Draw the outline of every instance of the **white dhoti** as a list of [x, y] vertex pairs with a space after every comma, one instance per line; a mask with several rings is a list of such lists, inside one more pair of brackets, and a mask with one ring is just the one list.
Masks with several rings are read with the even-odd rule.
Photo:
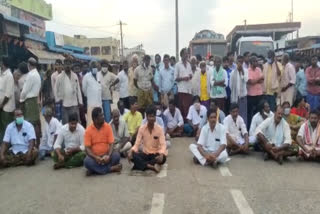
[[[206, 162], [206, 160], [201, 154], [198, 149], [198, 146], [195, 144], [190, 144], [189, 148], [193, 155], [197, 158], [200, 163], [200, 164], [204, 166]], [[221, 152], [217, 159], [218, 162], [221, 163], [225, 163], [228, 159], [228, 155], [225, 149], [223, 152]], [[205, 151], [208, 152], [212, 153], [212, 151]]]
[[293, 86], [291, 86], [291, 87], [286, 90], [287, 91], [281, 92], [281, 105], [285, 102], [289, 102], [291, 107], [293, 104], [293, 100], [295, 91], [295, 87]]

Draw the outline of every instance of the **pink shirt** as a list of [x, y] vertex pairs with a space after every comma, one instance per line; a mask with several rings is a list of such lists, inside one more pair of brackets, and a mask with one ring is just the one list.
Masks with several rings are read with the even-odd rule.
[[320, 78], [320, 68], [318, 67], [314, 68], [311, 66], [307, 68], [305, 74], [307, 82], [307, 89], [308, 93], [312, 94], [313, 95], [319, 95], [320, 93], [320, 85], [314, 84], [312, 84], [309, 82], [318, 78]]
[[[251, 84], [247, 84], [248, 96], [259, 96], [263, 94], [263, 80], [262, 83]], [[254, 70], [250, 67], [248, 71], [248, 80], [257, 80], [262, 78], [263, 76], [263, 74], [260, 68], [258, 67], [254, 68], [256, 69]]]

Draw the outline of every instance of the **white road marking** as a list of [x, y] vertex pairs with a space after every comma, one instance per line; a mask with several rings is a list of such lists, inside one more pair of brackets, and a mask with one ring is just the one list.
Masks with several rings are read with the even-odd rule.
[[222, 176], [232, 176], [231, 172], [229, 171], [228, 167], [224, 166], [219, 166], [219, 169]]
[[162, 193], [153, 193], [152, 204], [152, 205], [151, 209], [150, 214], [162, 214], [163, 212], [164, 205], [165, 201], [164, 202], [165, 195]]
[[251, 208], [245, 198], [243, 194], [240, 190], [236, 189], [231, 189], [230, 191], [233, 198], [240, 212], [240, 214], [254, 214], [253, 210]]
[[161, 171], [159, 172], [157, 176], [158, 178], [162, 178], [167, 176], [167, 172], [168, 164], [163, 164]]

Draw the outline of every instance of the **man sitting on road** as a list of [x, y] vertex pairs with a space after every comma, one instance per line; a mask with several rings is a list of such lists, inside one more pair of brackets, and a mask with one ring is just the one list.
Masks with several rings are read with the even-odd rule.
[[188, 123], [184, 125], [184, 131], [188, 136], [193, 137], [191, 136], [196, 136], [197, 131], [203, 126], [206, 121], [206, 115], [207, 111], [206, 107], [200, 104], [200, 100], [199, 96], [195, 96], [193, 99], [193, 104], [194, 105], [190, 106], [188, 113], [187, 118]]
[[[33, 125], [27, 121], [25, 121], [22, 111], [19, 109], [14, 110], [15, 121], [10, 123], [7, 127], [5, 133], [2, 145], [1, 144], [0, 163], [0, 167], [9, 167], [23, 165], [34, 165], [36, 160], [38, 156], [38, 151], [35, 145], [36, 136], [35, 135], [35, 131]], [[9, 149], [9, 145], [11, 146]]]
[[51, 108], [46, 106], [44, 114], [45, 122], [43, 137], [42, 138], [39, 149], [39, 156], [40, 160], [45, 160], [43, 159], [47, 156], [51, 156], [51, 152], [53, 151], [53, 146], [58, 134], [58, 132], [62, 126], [60, 122], [55, 118], [53, 116], [53, 112]]
[[315, 110], [312, 110], [309, 115], [309, 120], [304, 123], [300, 128], [299, 133], [298, 131], [297, 142], [300, 147], [299, 155], [305, 160], [307, 160], [320, 161], [320, 125], [319, 112]]
[[298, 147], [293, 145], [292, 144], [291, 133], [289, 124], [283, 118], [283, 110], [281, 106], [278, 106], [274, 115], [274, 117], [265, 119], [257, 128], [256, 131], [257, 138], [264, 151], [264, 160], [271, 158], [277, 161], [281, 166], [283, 162], [283, 158], [291, 156], [297, 155], [298, 151]]
[[167, 132], [170, 136], [171, 137], [181, 137], [183, 132], [183, 127], [184, 123], [182, 115], [179, 109], [177, 108], [176, 107], [174, 99], [169, 101], [169, 106], [164, 112], [164, 116], [166, 120], [167, 124]]
[[[162, 128], [157, 124], [155, 123], [156, 117], [156, 110], [153, 106], [149, 106], [146, 110], [146, 114], [148, 122], [147, 124], [141, 126], [139, 129], [135, 145], [133, 147], [130, 151], [128, 157], [129, 161], [133, 161], [134, 165], [132, 169], [135, 170], [141, 170], [143, 171], [149, 169], [154, 171], [158, 173], [161, 169], [161, 165], [163, 165], [166, 161], [167, 151], [164, 132]], [[142, 152], [139, 152], [140, 145], [142, 145]]]
[[217, 167], [217, 164], [226, 162], [228, 159], [228, 155], [226, 149], [227, 143], [225, 127], [217, 121], [217, 112], [210, 109], [207, 113], [208, 122], [201, 130], [200, 136], [197, 144], [191, 144], [189, 148], [194, 156], [193, 160], [195, 163], [199, 163], [204, 166], [204, 165], [208, 165], [213, 167]]
[[84, 161], [84, 165], [87, 169], [86, 175], [89, 176], [95, 174], [102, 175], [113, 172], [121, 172], [122, 168], [120, 161], [120, 154], [113, 150], [114, 139], [111, 126], [104, 121], [104, 115], [100, 107], [93, 108], [92, 115], [93, 123], [86, 129], [85, 134], [84, 142], [86, 149], [87, 156]]
[[243, 119], [239, 114], [239, 106], [236, 104], [231, 104], [230, 109], [230, 115], [227, 116], [224, 120], [224, 125], [226, 129], [227, 141], [227, 148], [229, 155], [239, 154], [240, 153], [244, 154], [248, 154], [249, 150], [249, 141], [248, 132], [246, 126]]
[[80, 123], [78, 123], [79, 120], [77, 111], [70, 114], [68, 119], [68, 123], [63, 126], [59, 132], [57, 139], [54, 145], [55, 152], [53, 156], [54, 163], [54, 169], [65, 168], [70, 168], [79, 167], [83, 165], [83, 161], [85, 157], [84, 146], [84, 136], [85, 130]]
[[119, 110], [116, 109], [112, 111], [112, 120], [110, 123], [110, 124], [112, 128], [114, 139], [114, 151], [115, 151], [119, 152], [121, 156], [125, 157], [127, 156], [127, 152], [131, 149], [132, 145], [130, 141], [130, 133], [129, 135], [127, 124], [121, 119], [120, 118], [120, 114]]
[[134, 144], [136, 140], [137, 135], [139, 128], [141, 125], [143, 119], [141, 113], [137, 111], [138, 107], [138, 104], [136, 99], [134, 98], [130, 98], [132, 99], [129, 99], [130, 108], [130, 112], [126, 113], [123, 117], [124, 120], [127, 124], [130, 136], [131, 136], [131, 143]]

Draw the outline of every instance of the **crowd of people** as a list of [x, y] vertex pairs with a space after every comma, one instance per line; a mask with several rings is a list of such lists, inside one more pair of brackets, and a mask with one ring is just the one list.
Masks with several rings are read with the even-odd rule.
[[[189, 137], [196, 141], [189, 146], [194, 163], [215, 167], [230, 160], [229, 156], [240, 154], [247, 155], [253, 150], [262, 152], [264, 160], [272, 159], [281, 164], [286, 157], [295, 156], [302, 160], [320, 161], [320, 69], [317, 56], [313, 56], [309, 62], [303, 62], [286, 54], [279, 60], [273, 51], [269, 51], [267, 60], [259, 62], [255, 53], [246, 53], [242, 56], [235, 57], [231, 52], [225, 57], [211, 57], [206, 61], [199, 55], [190, 57], [186, 48], [180, 51], [181, 61], [177, 62], [174, 57], [156, 55], [153, 65], [149, 54], [140, 59], [134, 55], [130, 62], [124, 60], [118, 73], [106, 60], [80, 64], [68, 59], [64, 61], [57, 60], [54, 66], [54, 72], [48, 71], [42, 74], [37, 70], [37, 59], [30, 58], [27, 63], [21, 62], [15, 71], [10, 70], [9, 58], [3, 57], [0, 76], [0, 134], [1, 140], [0, 167], [8, 167], [22, 165], [34, 165], [37, 161], [52, 157], [54, 169], [79, 167], [84, 166], [87, 170], [87, 175], [102, 174], [122, 171], [121, 158], [127, 158], [133, 165], [134, 170], [151, 170], [158, 172], [166, 161], [172, 138]], [[115, 108], [111, 107], [115, 99], [115, 90], [120, 95]], [[41, 124], [41, 114], [44, 118]]]

